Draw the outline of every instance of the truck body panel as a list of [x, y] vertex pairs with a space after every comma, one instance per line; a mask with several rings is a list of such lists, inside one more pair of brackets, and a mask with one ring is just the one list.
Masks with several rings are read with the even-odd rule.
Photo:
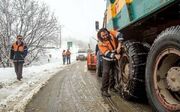
[[107, 2], [107, 23], [107, 28], [110, 29], [116, 29], [120, 30], [133, 23], [151, 14], [168, 5], [176, 1], [177, 0], [133, 0], [130, 2], [128, 2], [124, 0], [117, 0], [112, 4], [111, 2]]

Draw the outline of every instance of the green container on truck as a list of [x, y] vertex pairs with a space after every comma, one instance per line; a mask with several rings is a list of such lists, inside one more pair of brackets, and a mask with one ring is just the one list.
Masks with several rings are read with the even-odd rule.
[[116, 30], [120, 31], [123, 35], [125, 40], [122, 47], [122, 56], [118, 63], [119, 72], [117, 76], [118, 80], [117, 80], [120, 91], [122, 97], [128, 100], [134, 100], [147, 98], [152, 107], [153, 107], [154, 111], [165, 112], [180, 111], [180, 25], [180, 0], [106, 0], [106, 9], [104, 15], [103, 27], [107, 28], [109, 30]]

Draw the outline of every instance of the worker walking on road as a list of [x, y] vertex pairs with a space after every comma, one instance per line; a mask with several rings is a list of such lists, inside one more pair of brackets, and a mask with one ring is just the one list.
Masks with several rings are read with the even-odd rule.
[[[120, 59], [120, 53], [119, 55], [121, 43], [123, 39], [122, 34], [116, 31], [109, 31], [105, 28], [103, 28], [98, 31], [97, 36], [99, 41], [98, 45], [99, 49], [101, 52], [103, 56], [103, 67], [102, 84], [101, 90], [102, 92], [102, 96], [108, 97], [112, 96], [108, 93], [108, 89], [110, 89], [110, 91], [117, 92], [117, 89], [115, 87], [115, 72], [114, 74], [115, 68], [115, 61]], [[110, 75], [110, 71], [112, 71], [112, 72]]]
[[16, 42], [12, 44], [10, 55], [10, 59], [13, 61], [16, 75], [18, 80], [20, 81], [23, 77], [22, 76], [23, 66], [24, 60], [26, 56], [28, 51], [27, 48], [26, 44], [22, 41], [23, 37], [20, 35], [19, 34], [16, 38], [17, 40]]
[[67, 60], [67, 64], [71, 64], [71, 53], [69, 49], [67, 49], [66, 54]]

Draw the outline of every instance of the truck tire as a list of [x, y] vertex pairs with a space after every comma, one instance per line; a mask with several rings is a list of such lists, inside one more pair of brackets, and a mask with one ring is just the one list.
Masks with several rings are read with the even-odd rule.
[[[162, 32], [154, 42], [152, 46], [148, 55], [146, 67], [146, 77], [145, 75], [146, 83], [146, 89], [147, 95], [149, 102], [155, 111], [162, 112], [171, 112], [180, 111], [180, 67], [179, 69], [180, 63], [180, 26], [176, 26], [178, 27], [173, 27], [169, 28]], [[171, 83], [170, 82], [174, 82], [174, 85]], [[169, 82], [168, 78], [169, 79], [171, 80]]]
[[147, 48], [144, 47], [142, 43], [130, 40], [123, 43], [123, 47], [120, 61], [118, 63], [118, 67], [119, 65], [118, 72], [119, 70], [117, 77], [118, 88], [120, 89], [120, 94], [123, 98], [127, 100], [146, 99], [145, 86], [145, 73], [146, 59], [148, 51]]

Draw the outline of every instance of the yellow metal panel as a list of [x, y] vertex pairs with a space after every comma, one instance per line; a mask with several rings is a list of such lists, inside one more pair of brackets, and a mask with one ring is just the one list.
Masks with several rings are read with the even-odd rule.
[[115, 17], [116, 17], [119, 12], [121, 11], [125, 4], [126, 6], [127, 2], [128, 4], [132, 2], [134, 0], [114, 0], [116, 1], [112, 4], [109, 4], [107, 8], [107, 21], [113, 20], [111, 19]]
[[115, 4], [112, 4], [111, 10], [112, 16], [113, 17], [115, 17], [117, 13], [116, 14]]
[[111, 3], [107, 8], [107, 21], [111, 20], [112, 18], [112, 10]]
[[115, 15], [118, 14], [126, 3], [125, 0], [116, 0], [114, 4], [114, 8], [115, 8], [114, 10], [115, 12], [114, 11]]
[[126, 3], [129, 4], [133, 2], [133, 0], [126, 0]]

